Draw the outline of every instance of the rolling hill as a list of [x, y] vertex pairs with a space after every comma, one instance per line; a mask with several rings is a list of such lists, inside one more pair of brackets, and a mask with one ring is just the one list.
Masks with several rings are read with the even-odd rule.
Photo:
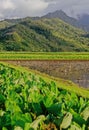
[[33, 52], [37, 51], [42, 52], [48, 52], [53, 51], [51, 52], [69, 51], [89, 51], [89, 38], [87, 33], [80, 29], [76, 28], [69, 24], [59, 18], [52, 18], [50, 19], [45, 17], [37, 18], [31, 18], [27, 17], [29, 18], [10, 20], [5, 20], [0, 22], [0, 51], [29, 51]]

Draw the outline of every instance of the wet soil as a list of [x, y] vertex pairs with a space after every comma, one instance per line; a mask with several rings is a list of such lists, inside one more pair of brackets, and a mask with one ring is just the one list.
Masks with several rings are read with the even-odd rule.
[[7, 61], [7, 62], [17, 65], [25, 66], [26, 67], [37, 70], [41, 72], [43, 72], [52, 76], [53, 76], [69, 80], [71, 80], [75, 83], [80, 85], [81, 86], [88, 88], [89, 86], [89, 61], [68, 61], [52, 60], [31, 60], [33, 61], [29, 60], [18, 60], [14, 61]]

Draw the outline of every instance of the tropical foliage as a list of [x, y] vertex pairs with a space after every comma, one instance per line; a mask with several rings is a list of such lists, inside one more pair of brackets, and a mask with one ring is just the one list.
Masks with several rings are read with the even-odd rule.
[[71, 93], [66, 90], [62, 89], [60, 89], [56, 86], [55, 82], [51, 81], [51, 83], [49, 83], [42, 79], [41, 77], [31, 73], [22, 72], [14, 68], [5, 65], [1, 63], [0, 66], [0, 129], [5, 130], [49, 130], [53, 129], [56, 130], [58, 129], [63, 130], [61, 129], [70, 130], [88, 130], [89, 128], [89, 99], [79, 96], [72, 92]]

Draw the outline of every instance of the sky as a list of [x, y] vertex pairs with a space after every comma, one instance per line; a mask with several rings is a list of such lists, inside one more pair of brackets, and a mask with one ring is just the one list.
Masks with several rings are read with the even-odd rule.
[[41, 16], [49, 12], [52, 12], [58, 10], [62, 10], [68, 14], [69, 16], [76, 17], [78, 15], [86, 13], [89, 13], [89, 0], [0, 0], [0, 19], [13, 18], [18, 18], [30, 16]]

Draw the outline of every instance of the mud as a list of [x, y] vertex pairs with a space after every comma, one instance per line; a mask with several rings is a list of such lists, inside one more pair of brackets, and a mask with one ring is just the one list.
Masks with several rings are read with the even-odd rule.
[[14, 61], [5, 61], [16, 65], [26, 66], [24, 67], [26, 67], [37, 70], [41, 72], [43, 72], [49, 74], [49, 75], [65, 79], [70, 80], [71, 80], [75, 83], [80, 85], [81, 86], [88, 88], [89, 86], [89, 61], [64, 61], [52, 60], [54, 61], [50, 60], [52, 61], [46, 60], [31, 60], [33, 61], [29, 60], [25, 61], [20, 60], [16, 61], [18, 60]]

